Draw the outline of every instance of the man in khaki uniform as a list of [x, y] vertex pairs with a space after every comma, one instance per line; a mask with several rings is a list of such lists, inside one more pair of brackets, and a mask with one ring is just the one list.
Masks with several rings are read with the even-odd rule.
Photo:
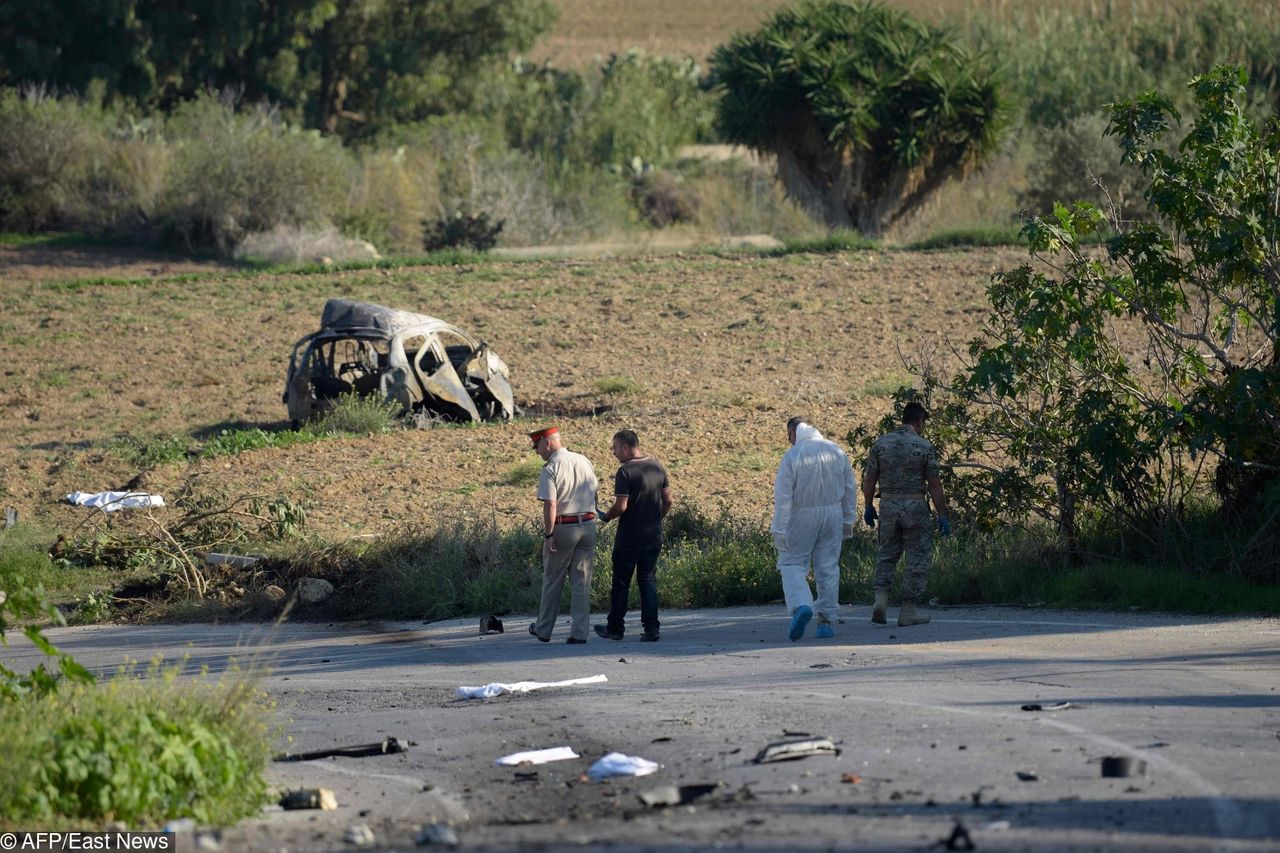
[[596, 535], [595, 511], [597, 503], [598, 481], [592, 465], [585, 456], [563, 449], [557, 427], [549, 427], [529, 433], [534, 448], [545, 461], [536, 492], [543, 505], [543, 558], [544, 574], [539, 613], [529, 632], [542, 642], [549, 642], [560, 607], [563, 586], [567, 577], [571, 587], [571, 629], [567, 642], [571, 644], [585, 643], [590, 629], [590, 590]]
[[[904, 409], [901, 426], [878, 439], [872, 446], [865, 465], [863, 481], [864, 519], [872, 527], [880, 519], [878, 554], [874, 580], [875, 598], [872, 622], [885, 625], [889, 592], [892, 586], [897, 562], [905, 548], [907, 568], [902, 588], [902, 603], [898, 620], [899, 627], [930, 622], [929, 616], [917, 612], [917, 604], [923, 596], [932, 557], [932, 518], [926, 498], [926, 486], [938, 515], [937, 521], [942, 536], [949, 536], [948, 507], [939, 476], [939, 465], [935, 447], [921, 436], [927, 415], [922, 405], [911, 401]], [[880, 513], [876, 512], [873, 501], [877, 484], [880, 488]]]

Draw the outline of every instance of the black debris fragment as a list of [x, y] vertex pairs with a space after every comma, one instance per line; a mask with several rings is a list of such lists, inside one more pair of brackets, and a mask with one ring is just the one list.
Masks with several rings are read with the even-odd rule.
[[1039, 777], [1035, 772], [1025, 771], [1016, 771], [1017, 778], [1022, 781], [1029, 782], [1039, 781]]
[[1101, 766], [1101, 775], [1105, 778], [1126, 778], [1137, 775], [1144, 775], [1146, 771], [1146, 761], [1126, 756], [1107, 756], [1102, 759]]
[[828, 738], [823, 737], [789, 741], [782, 741], [769, 744], [757, 754], [754, 760], [756, 764], [799, 759], [817, 755], [838, 756], [839, 752], [832, 741]]
[[938, 842], [948, 851], [973, 851], [976, 847], [969, 833], [962, 823], [956, 821], [951, 833], [947, 838], [943, 839]]
[[491, 633], [504, 633], [504, 626], [502, 620], [492, 614], [486, 614], [479, 619], [479, 634], [484, 635]]
[[279, 762], [306, 761], [332, 757], [365, 757], [384, 754], [391, 754], [405, 752], [408, 748], [408, 743], [399, 741], [396, 737], [387, 737], [380, 742], [368, 744], [343, 747], [293, 754], [285, 753], [274, 756], [272, 761]]
[[1022, 705], [1021, 710], [1026, 712], [1055, 711], [1063, 710], [1073, 707], [1070, 702], [1066, 701], [1062, 702], [1047, 704], [1031, 703]]

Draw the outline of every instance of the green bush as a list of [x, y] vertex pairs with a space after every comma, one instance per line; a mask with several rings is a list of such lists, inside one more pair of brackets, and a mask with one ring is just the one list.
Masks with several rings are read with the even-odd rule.
[[156, 825], [173, 818], [190, 817], [201, 823], [226, 824], [257, 812], [267, 799], [263, 772], [270, 753], [272, 733], [267, 700], [241, 675], [219, 683], [178, 681], [178, 667], [162, 670], [153, 666], [143, 679], [123, 672], [103, 686], [76, 686], [39, 699], [32, 696], [0, 705], [0, 763], [11, 781], [0, 788], [0, 812], [7, 822], [25, 826], [118, 820], [134, 826]]
[[102, 159], [107, 148], [104, 118], [101, 113], [74, 99], [59, 99], [35, 90], [20, 93], [12, 88], [0, 91], [0, 229], [19, 231], [77, 227], [82, 224], [85, 213], [85, 192], [95, 163]]
[[367, 435], [387, 432], [395, 426], [401, 414], [399, 404], [382, 399], [376, 395], [361, 397], [355, 394], [346, 394], [340, 396], [333, 406], [316, 421], [300, 431], [317, 436], [336, 433], [340, 434]]
[[276, 113], [262, 107], [242, 109], [209, 95], [180, 106], [166, 123], [166, 136], [172, 148], [172, 164], [153, 230], [167, 242], [228, 252], [247, 234], [268, 231], [277, 225], [323, 226], [336, 219], [351, 180], [352, 160], [339, 142], [285, 125]]
[[1028, 185], [1019, 198], [1020, 205], [1031, 216], [1046, 216], [1052, 213], [1055, 203], [1089, 202], [1125, 222], [1146, 216], [1147, 206], [1143, 194], [1147, 185], [1139, 169], [1121, 162], [1122, 153], [1115, 140], [1105, 136], [1109, 120], [1103, 113], [1085, 113], [1067, 120], [1063, 125], [1032, 131], [1036, 153], [1028, 172]]

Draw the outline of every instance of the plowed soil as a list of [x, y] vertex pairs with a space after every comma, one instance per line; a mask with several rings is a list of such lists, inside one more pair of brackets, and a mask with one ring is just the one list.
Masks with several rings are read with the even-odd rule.
[[775, 258], [705, 255], [612, 259], [491, 262], [469, 266], [268, 276], [193, 264], [207, 273], [196, 281], [139, 256], [120, 255], [114, 265], [95, 252], [87, 283], [84, 252], [8, 248], [0, 256], [0, 361], [3, 365], [0, 502], [63, 530], [87, 512], [57, 503], [68, 492], [119, 488], [140, 473], [110, 447], [123, 436], [183, 435], [194, 446], [223, 428], [285, 428], [281, 391], [292, 342], [316, 328], [325, 299], [343, 295], [443, 317], [486, 340], [510, 365], [514, 390], [527, 416], [516, 423], [401, 431], [159, 466], [143, 476], [146, 487], [163, 495], [186, 483], [198, 489], [286, 496], [306, 503], [311, 530], [332, 540], [376, 533], [406, 522], [496, 518], [504, 527], [536, 518], [526, 430], [558, 423], [568, 446], [589, 455], [606, 481], [617, 466], [608, 450], [613, 431], [636, 429], [646, 449], [668, 463], [677, 500], [763, 522], [770, 513], [772, 474], [786, 446], [785, 420], [800, 413], [837, 441], [858, 424], [873, 425], [888, 409], [891, 390], [908, 378], [901, 361], [929, 351], [943, 370], [957, 365], [955, 354], [978, 330], [986, 311], [984, 289], [992, 273], [1026, 260], [1016, 248], [920, 253], [868, 251]]

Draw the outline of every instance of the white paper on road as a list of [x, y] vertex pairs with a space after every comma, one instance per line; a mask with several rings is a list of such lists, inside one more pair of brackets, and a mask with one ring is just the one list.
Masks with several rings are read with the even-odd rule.
[[517, 766], [523, 764], [543, 764], [555, 761], [572, 759], [580, 757], [569, 746], [560, 747], [514, 753], [497, 759], [494, 764], [501, 766]]
[[660, 766], [656, 763], [637, 756], [628, 756], [617, 751], [606, 755], [593, 764], [587, 774], [594, 779], [602, 779], [615, 776], [644, 776], [655, 772]]
[[554, 682], [539, 682], [527, 681], [511, 683], [492, 683], [478, 687], [461, 686], [455, 690], [457, 696], [461, 698], [490, 698], [505, 693], [521, 693], [551, 687], [560, 687], [607, 682], [607, 677], [603, 674], [594, 676]]
[[140, 492], [110, 491], [91, 493], [77, 491], [66, 496], [66, 502], [76, 505], [100, 508], [104, 512], [111, 512], [128, 508], [165, 507], [163, 496]]

